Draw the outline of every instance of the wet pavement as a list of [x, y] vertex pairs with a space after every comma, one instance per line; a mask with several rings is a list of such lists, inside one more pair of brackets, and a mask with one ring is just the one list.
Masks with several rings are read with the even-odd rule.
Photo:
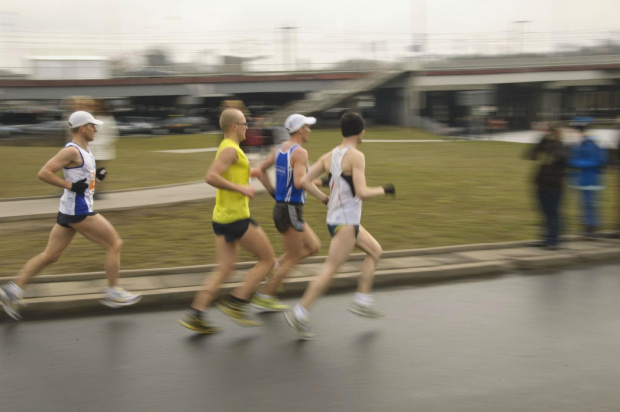
[[375, 299], [388, 316], [377, 321], [359, 318], [345, 310], [353, 293], [326, 295], [312, 313], [316, 341], [298, 342], [280, 314], [263, 315], [267, 325], [259, 328], [241, 328], [216, 311], [211, 312], [212, 320], [225, 329], [215, 336], [198, 336], [176, 324], [182, 309], [142, 312], [113, 312], [106, 315], [11, 322], [5, 317], [0, 319], [0, 353], [2, 369], [0, 381], [1, 410], [17, 411], [47, 410], [70, 411], [171, 411], [200, 410], [217, 411], [564, 411], [607, 411], [620, 409], [620, 341], [619, 264], [579, 265], [560, 271], [551, 270], [508, 273], [501, 277], [481, 280], [410, 286], [387, 287], [376, 290]]

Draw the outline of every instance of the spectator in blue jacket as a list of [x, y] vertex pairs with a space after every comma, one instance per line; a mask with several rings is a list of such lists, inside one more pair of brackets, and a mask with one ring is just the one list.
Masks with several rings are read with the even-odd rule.
[[572, 147], [568, 162], [569, 167], [576, 169], [573, 178], [573, 185], [580, 189], [582, 201], [582, 223], [584, 227], [584, 233], [587, 235], [593, 235], [600, 225], [596, 210], [596, 205], [598, 196], [598, 192], [604, 188], [600, 181], [607, 160], [607, 156], [605, 150], [599, 147], [591, 137], [586, 134], [587, 129], [592, 120], [591, 118], [579, 117], [573, 120], [571, 127], [578, 131], [581, 137], [580, 143]]

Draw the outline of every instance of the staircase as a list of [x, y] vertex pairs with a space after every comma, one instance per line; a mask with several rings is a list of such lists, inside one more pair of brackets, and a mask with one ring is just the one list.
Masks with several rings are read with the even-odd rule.
[[355, 95], [372, 90], [391, 80], [405, 72], [404, 70], [388, 70], [373, 73], [366, 77], [352, 81], [340, 82], [341, 88], [326, 90], [316, 93], [309, 99], [294, 101], [287, 104], [275, 110], [268, 115], [269, 121], [273, 124], [283, 124], [284, 120], [291, 114], [298, 113], [305, 115], [310, 115], [314, 113], [330, 109], [348, 98]]

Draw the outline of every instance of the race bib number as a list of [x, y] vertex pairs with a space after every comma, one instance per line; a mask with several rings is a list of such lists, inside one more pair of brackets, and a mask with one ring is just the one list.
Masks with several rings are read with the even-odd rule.
[[89, 182], [89, 189], [94, 192], [95, 188], [95, 182], [96, 178], [94, 170], [92, 173], [91, 171]]

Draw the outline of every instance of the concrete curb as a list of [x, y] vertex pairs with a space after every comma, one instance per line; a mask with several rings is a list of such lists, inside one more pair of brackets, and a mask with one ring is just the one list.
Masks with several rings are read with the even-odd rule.
[[[513, 269], [511, 264], [501, 261], [495, 262], [481, 262], [408, 269], [396, 269], [377, 271], [374, 285], [378, 288], [389, 286], [424, 283], [469, 278], [479, 278], [499, 275]], [[111, 310], [101, 304], [102, 294], [91, 294], [47, 297], [26, 299], [22, 314], [26, 317], [62, 315], [76, 313], [105, 312]], [[175, 305], [189, 304], [201, 285], [196, 286], [178, 287], [141, 291], [143, 297], [140, 303], [123, 311]], [[315, 276], [302, 276], [285, 279], [284, 283], [285, 293], [281, 296], [286, 297], [299, 296]], [[360, 276], [356, 273], [341, 273], [336, 275], [331, 285], [330, 292], [354, 289]], [[222, 286], [221, 292], [226, 293], [239, 286], [240, 282], [231, 282]]]
[[[620, 260], [620, 244], [599, 250], [592, 250], [575, 253], [562, 253], [539, 256], [430, 266], [413, 268], [377, 270], [374, 284], [377, 289], [402, 285], [412, 285], [469, 280], [497, 277], [516, 271], [533, 271], [554, 268], [560, 268], [576, 264], [616, 261]], [[25, 317], [52, 316], [81, 313], [110, 312], [109, 308], [100, 304], [101, 293], [45, 297], [26, 299], [26, 306], [22, 312]], [[158, 288], [141, 291], [143, 298], [139, 304], [122, 310], [124, 311], [140, 311], [159, 307], [187, 305], [201, 286], [197, 284], [193, 286]], [[335, 276], [329, 291], [331, 293], [354, 290], [357, 284], [358, 276], [357, 271], [340, 273]], [[283, 297], [300, 296], [315, 276], [298, 276], [285, 279], [284, 283], [285, 291]], [[241, 284], [233, 281], [222, 285], [221, 293], [229, 292]], [[464, 247], [437, 248], [434, 250], [480, 250]], [[394, 256], [407, 251], [394, 251]], [[252, 262], [244, 262], [242, 266], [250, 266]], [[199, 272], [202, 267], [193, 267]], [[429, 253], [429, 250], [415, 252]], [[86, 275], [90, 277], [93, 273], [76, 275]]]
[[[446, 246], [430, 248], [384, 251], [382, 255], [383, 259], [388, 258], [392, 258], [416, 256], [423, 256], [446, 253], [453, 253], [477, 250], [492, 250], [503, 249], [513, 247], [525, 247], [530, 241], [514, 241], [508, 242]], [[185, 273], [208, 273], [216, 267], [216, 264], [143, 269], [125, 270], [121, 270], [121, 278], [125, 278], [174, 274]], [[32, 280], [32, 283], [38, 283], [61, 282], [83, 280], [95, 280], [105, 277], [105, 272], [101, 271], [95, 272], [88, 272], [69, 274], [39, 275]], [[312, 256], [304, 260], [301, 264], [323, 263], [327, 256]], [[246, 262], [238, 262], [235, 266], [235, 270], [244, 270], [253, 267], [257, 261], [248, 261]], [[360, 261], [364, 259], [365, 254], [361, 253], [351, 254], [349, 261]]]

